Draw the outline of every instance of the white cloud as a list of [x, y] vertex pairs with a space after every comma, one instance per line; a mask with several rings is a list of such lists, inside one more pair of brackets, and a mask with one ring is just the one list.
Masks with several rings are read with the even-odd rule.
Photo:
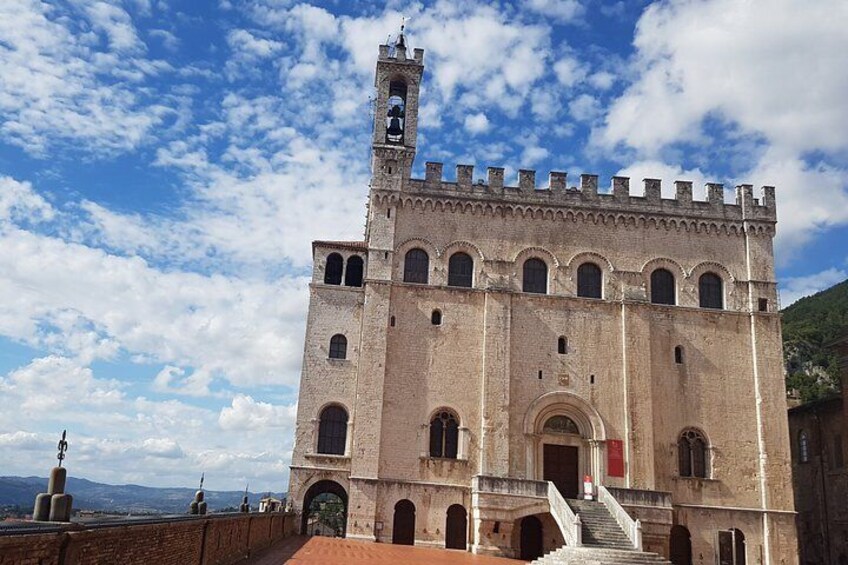
[[0, 230], [4, 220], [11, 220], [23, 222], [39, 222], [52, 219], [56, 213], [51, 205], [40, 195], [34, 191], [31, 184], [27, 182], [20, 182], [10, 177], [0, 177]]
[[848, 50], [848, 37], [841, 22], [848, 20], [848, 4], [842, 1], [764, 0], [739, 3], [734, 0], [662, 2], [650, 5], [638, 22], [634, 43], [638, 54], [636, 67], [639, 77], [611, 107], [603, 137], [607, 145], [622, 142], [650, 154], [668, 143], [698, 137], [701, 120], [713, 113], [737, 124], [744, 130], [765, 136], [769, 141], [795, 151], [842, 150], [848, 147], [848, 103], [844, 94], [848, 89], [848, 70], [838, 55]]
[[555, 63], [553, 67], [556, 76], [560, 84], [568, 88], [574, 87], [585, 79], [588, 71], [584, 64], [579, 61], [575, 56], [565, 56]]
[[547, 18], [562, 22], [571, 22], [583, 14], [585, 10], [584, 6], [577, 0], [530, 0], [525, 3], [525, 7]]
[[593, 96], [586, 94], [581, 94], [569, 102], [569, 111], [573, 118], [579, 122], [593, 122], [601, 113], [601, 106], [599, 101]]
[[257, 401], [250, 396], [241, 394], [237, 394], [232, 400], [231, 406], [222, 408], [218, 420], [220, 427], [227, 430], [239, 430], [243, 431], [284, 427], [293, 428], [296, 414], [296, 406], [276, 406], [269, 403]]
[[484, 133], [489, 130], [490, 122], [484, 113], [479, 113], [466, 116], [464, 124], [465, 129], [474, 134]]
[[[167, 64], [143, 59], [144, 45], [139, 39], [127, 13], [118, 7], [100, 2], [86, 3], [82, 8], [93, 30], [88, 32], [72, 28], [71, 20], [61, 7], [30, 0], [6, 0], [0, 4], [0, 77], [0, 130], [7, 140], [35, 155], [44, 155], [49, 146], [61, 142], [83, 141], [86, 151], [105, 153], [123, 151], [140, 145], [158, 128], [180, 113], [178, 100], [165, 96], [156, 96], [132, 86], [148, 77], [169, 69]], [[106, 37], [108, 45], [107, 49], [98, 49], [98, 36]]]
[[848, 271], [835, 268], [829, 268], [829, 269], [810, 275], [788, 278], [781, 282], [779, 291], [781, 303], [781, 308], [786, 308], [798, 300], [805, 297], [810, 296], [848, 279]]

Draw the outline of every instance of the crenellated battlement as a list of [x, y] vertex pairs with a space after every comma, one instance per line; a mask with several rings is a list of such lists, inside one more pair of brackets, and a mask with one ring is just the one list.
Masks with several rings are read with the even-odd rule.
[[477, 198], [489, 198], [517, 203], [588, 207], [594, 207], [632, 212], [661, 213], [740, 220], [776, 222], [775, 190], [773, 186], [762, 186], [760, 198], [754, 197], [754, 186], [747, 184], [737, 185], [735, 203], [725, 203], [724, 185], [720, 183], [706, 183], [704, 200], [693, 198], [693, 183], [689, 181], [675, 181], [675, 198], [662, 198], [660, 179], [644, 178], [642, 195], [631, 192], [630, 177], [612, 176], [610, 192], [600, 192], [597, 175], [581, 174], [579, 186], [568, 186], [567, 172], [550, 171], [546, 187], [538, 185], [535, 170], [519, 169], [517, 186], [505, 185], [504, 167], [487, 167], [487, 180], [474, 180], [474, 166], [460, 164], [456, 165], [456, 181], [446, 181], [443, 176], [443, 164], [438, 162], [426, 162], [425, 179], [410, 179], [404, 184], [408, 191], [473, 196]]

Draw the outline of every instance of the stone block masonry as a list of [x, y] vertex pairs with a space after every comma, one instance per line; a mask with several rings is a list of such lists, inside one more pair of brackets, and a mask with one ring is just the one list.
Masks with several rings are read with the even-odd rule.
[[227, 565], [239, 562], [253, 554], [292, 534], [295, 522], [293, 516], [280, 513], [266, 514], [227, 514], [218, 516], [166, 518], [146, 520], [73, 524], [58, 527], [54, 524], [25, 529], [27, 533], [12, 530], [0, 531], [0, 565], [149, 565]]

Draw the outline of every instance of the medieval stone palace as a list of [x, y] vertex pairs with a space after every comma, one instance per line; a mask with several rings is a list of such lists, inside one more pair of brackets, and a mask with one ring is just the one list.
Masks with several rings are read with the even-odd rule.
[[[735, 203], [726, 204], [722, 185], [707, 184], [705, 201], [693, 197], [692, 182], [675, 182], [676, 198], [663, 199], [659, 180], [644, 179], [644, 191], [632, 189], [628, 178], [613, 177], [610, 191], [599, 190], [598, 176], [583, 174], [573, 187], [563, 172], [551, 172], [546, 184], [530, 170], [519, 170], [516, 187], [507, 185], [503, 168], [489, 168], [484, 182], [468, 165], [457, 165], [455, 180], [445, 180], [441, 163], [427, 163], [425, 179], [412, 178], [424, 52], [407, 52], [402, 34], [396, 44], [378, 47], [371, 183], [364, 241], [316, 241], [289, 496], [304, 531], [380, 542], [414, 544], [533, 559], [554, 551], [541, 563], [565, 563], [571, 554], [655, 553], [677, 564], [793, 564], [797, 559], [780, 330], [772, 244], [776, 221], [774, 189], [737, 186]], [[327, 517], [334, 504], [342, 512], [340, 521]]]

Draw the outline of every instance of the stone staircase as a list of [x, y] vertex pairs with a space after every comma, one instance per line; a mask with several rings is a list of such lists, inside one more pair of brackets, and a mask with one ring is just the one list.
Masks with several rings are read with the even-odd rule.
[[615, 565], [624, 564], [669, 565], [671, 564], [658, 554], [635, 550], [631, 541], [604, 505], [600, 502], [568, 499], [567, 504], [580, 516], [582, 523], [582, 547], [563, 546], [532, 562], [535, 565], [562, 565], [566, 564], [583, 565]]
[[571, 547], [563, 546], [534, 561], [530, 565], [671, 565], [671, 563], [656, 553], [642, 552], [631, 550], [606, 549], [597, 547]]

